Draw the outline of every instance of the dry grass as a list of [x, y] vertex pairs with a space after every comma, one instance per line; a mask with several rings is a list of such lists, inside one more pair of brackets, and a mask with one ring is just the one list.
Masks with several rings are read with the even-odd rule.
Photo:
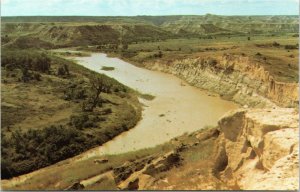
[[[130, 45], [128, 51], [137, 52], [136, 56], [127, 59], [135, 63], [142, 63], [145, 61], [157, 60], [157, 58], [152, 56], [162, 50], [163, 57], [158, 60], [168, 62], [177, 59], [203, 57], [214, 57], [221, 56], [225, 53], [229, 53], [249, 56], [250, 58], [254, 59], [273, 75], [276, 80], [286, 82], [298, 82], [298, 60], [299, 56], [298, 49], [289, 50], [284, 47], [286, 45], [296, 45], [298, 42], [298, 37], [293, 37], [290, 34], [279, 36], [265, 36], [261, 35], [252, 37], [250, 41], [248, 41], [246, 36], [238, 36], [229, 38], [225, 36], [217, 37], [217, 39], [175, 39], [158, 42], [150, 42], [134, 44]], [[280, 43], [279, 47], [272, 46], [273, 42]], [[263, 55], [259, 58], [255, 55], [259, 52]], [[268, 45], [266, 46], [257, 46], [259, 45]]]

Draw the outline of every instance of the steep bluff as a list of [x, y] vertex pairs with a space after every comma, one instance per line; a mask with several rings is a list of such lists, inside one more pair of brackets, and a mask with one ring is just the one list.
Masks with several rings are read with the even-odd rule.
[[170, 61], [166, 63], [159, 61], [152, 63], [144, 63], [144, 66], [149, 69], [162, 71], [173, 74], [185, 80], [189, 83], [197, 87], [205, 89], [219, 94], [226, 99], [232, 100], [240, 104], [255, 107], [273, 106], [277, 105], [285, 107], [298, 106], [298, 83], [285, 83], [276, 81], [273, 76], [258, 63], [246, 56], [236, 55], [231, 55], [223, 54], [225, 55], [214, 58], [207, 57], [207, 58], [186, 59]]
[[236, 189], [261, 190], [265, 189], [272, 190], [293, 190], [298, 189], [299, 183], [299, 164], [299, 142], [298, 137], [299, 133], [298, 124], [299, 119], [298, 114], [294, 109], [288, 108], [277, 108], [273, 109], [259, 109], [239, 110], [228, 113], [219, 121], [219, 128], [220, 134], [216, 144], [216, 150], [217, 152], [214, 171], [217, 177], [226, 182], [228, 186]]

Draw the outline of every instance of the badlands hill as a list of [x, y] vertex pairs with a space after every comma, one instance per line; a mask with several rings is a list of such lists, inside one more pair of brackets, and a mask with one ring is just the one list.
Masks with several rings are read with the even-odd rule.
[[67, 17], [45, 16], [11, 17], [2, 17], [2, 42], [6, 43], [11, 42], [15, 45], [14, 41], [23, 41], [25, 45], [29, 41], [33, 41], [39, 45], [45, 43], [45, 48], [56, 46], [65, 46], [96, 45], [109, 43], [116, 44], [121, 40], [129, 43], [141, 41], [155, 41], [169, 38], [192, 37], [200, 37], [202, 36], [211, 38], [210, 35], [263, 34], [297, 33], [299, 27], [298, 16], [221, 16], [208, 14], [204, 16], [147, 16], [125, 17], [83, 17], [71, 16]]

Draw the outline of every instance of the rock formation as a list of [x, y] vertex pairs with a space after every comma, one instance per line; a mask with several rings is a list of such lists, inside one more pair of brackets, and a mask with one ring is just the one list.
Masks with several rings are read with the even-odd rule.
[[299, 145], [298, 112], [290, 108], [276, 108], [274, 109], [254, 109], [233, 111], [223, 117], [219, 122], [220, 135], [216, 143], [217, 153], [215, 167], [214, 171], [217, 177], [224, 181], [230, 186], [234, 188], [253, 190], [294, 190], [298, 189], [299, 183], [299, 151], [298, 149]]
[[149, 69], [162, 71], [164, 72], [173, 74], [185, 80], [192, 85], [204, 89], [217, 93], [229, 100], [232, 100], [240, 104], [255, 107], [272, 107], [276, 105], [285, 107], [298, 106], [298, 93], [299, 89], [297, 83], [286, 83], [277, 81], [260, 65], [246, 56], [236, 55], [226, 55], [214, 58], [207, 58], [185, 59], [172, 61], [168, 63], [162, 63], [159, 61], [154, 64], [152, 63], [144, 63], [145, 67]]

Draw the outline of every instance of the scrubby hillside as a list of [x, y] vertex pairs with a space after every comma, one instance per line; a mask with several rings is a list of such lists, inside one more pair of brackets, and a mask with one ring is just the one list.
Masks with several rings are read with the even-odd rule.
[[[54, 23], [50, 24], [40, 23], [9, 23], [5, 24], [2, 24], [2, 37], [5, 46], [24, 48], [17, 45], [27, 40], [27, 42], [33, 41], [37, 43], [37, 37], [39, 41], [38, 46], [42, 40], [45, 45], [41, 48], [62, 47], [93, 45], [110, 44], [118, 48], [118, 44], [123, 43], [130, 43], [140, 41], [151, 41], [173, 37], [173, 35], [167, 32], [162, 29], [152, 25], [144, 25], [134, 24], [130, 25], [122, 24], [117, 24], [113, 25], [107, 24], [101, 24], [94, 23], [89, 25], [83, 24], [71, 24]], [[33, 44], [29, 43], [27, 47], [38, 48]]]
[[66, 60], [59, 58], [48, 53], [34, 50], [2, 49], [1, 64], [1, 89], [2, 93], [1, 112], [1, 178], [3, 179], [27, 173], [52, 164], [83, 152], [95, 146], [101, 145], [121, 133], [135, 126], [140, 117], [140, 107], [136, 96], [130, 89], [105, 75], [97, 74]]
[[[30, 189], [34, 190], [47, 189], [60, 190], [64, 189], [81, 190], [163, 190], [271, 190], [294, 190], [298, 189], [299, 159], [298, 147], [299, 143], [298, 136], [298, 112], [293, 109], [275, 109], [247, 109], [230, 112], [220, 119], [219, 124], [216, 128], [208, 128], [178, 137], [165, 144], [150, 149], [146, 149], [124, 154], [101, 157], [95, 157], [80, 161], [71, 160], [63, 162], [59, 165], [55, 165], [18, 179], [2, 182], [3, 189]], [[57, 177], [56, 173], [64, 170], [64, 174]]]

